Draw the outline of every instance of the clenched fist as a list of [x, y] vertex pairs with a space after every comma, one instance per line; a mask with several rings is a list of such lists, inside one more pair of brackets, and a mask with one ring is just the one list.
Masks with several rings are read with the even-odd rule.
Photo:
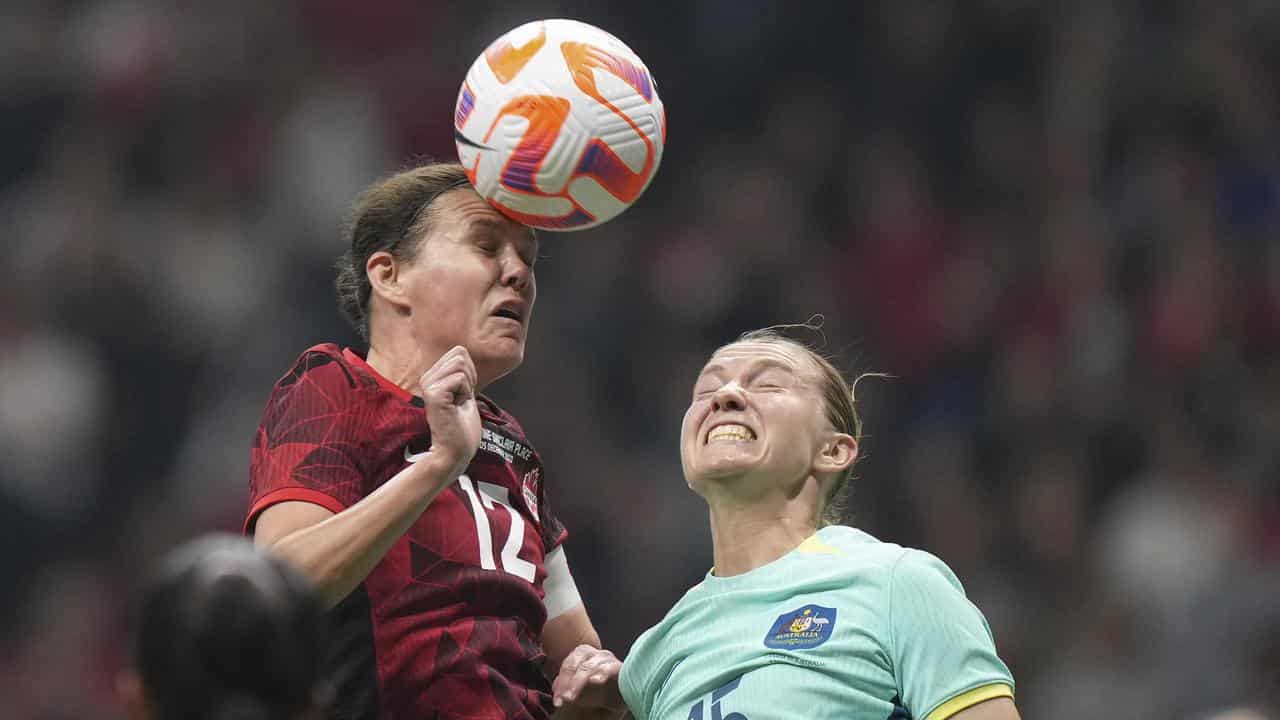
[[446, 476], [450, 482], [463, 473], [478, 449], [481, 438], [481, 421], [476, 400], [477, 374], [471, 356], [463, 346], [455, 346], [439, 358], [436, 362], [420, 379], [420, 390], [426, 405], [426, 413], [431, 435], [430, 458], [446, 469]]

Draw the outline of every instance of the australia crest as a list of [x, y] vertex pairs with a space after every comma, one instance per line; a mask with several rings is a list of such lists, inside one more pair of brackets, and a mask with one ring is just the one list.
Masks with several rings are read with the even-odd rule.
[[837, 615], [837, 609], [810, 604], [782, 614], [774, 622], [764, 640], [765, 647], [777, 649], [798, 650], [814, 648], [826, 642], [833, 632]]

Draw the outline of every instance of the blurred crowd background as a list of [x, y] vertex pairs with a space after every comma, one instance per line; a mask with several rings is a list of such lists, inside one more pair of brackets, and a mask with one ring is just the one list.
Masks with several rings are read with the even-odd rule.
[[988, 0], [591, 2], [7, 0], [0, 10], [0, 220], [5, 230], [0, 315], [0, 717], [116, 718], [111, 676], [126, 653], [125, 616], [138, 574], [176, 542], [209, 530], [238, 529], [245, 507], [249, 446], [271, 385], [310, 344], [356, 340], [336, 311], [330, 284], [345, 214], [354, 195], [371, 180], [424, 157], [453, 159], [452, 108], [465, 68], [492, 38], [526, 20], [565, 15], [608, 28], [647, 60], [668, 108], [669, 143], [659, 177], [634, 209], [598, 230], [547, 238], [526, 366], [489, 390], [521, 419], [546, 460], [552, 501], [571, 531], [567, 554], [604, 641], [621, 655], [711, 564], [705, 507], [681, 480], [676, 437], [695, 373], [711, 350], [747, 329], [826, 315], [824, 348], [847, 370], [892, 373], [857, 386], [869, 436], [851, 500], [853, 525], [944, 558], [988, 617], [1026, 718], [1207, 718], [1238, 706], [1275, 719], [1280, 708], [1280, 4], [1270, 0], [1059, 2]]

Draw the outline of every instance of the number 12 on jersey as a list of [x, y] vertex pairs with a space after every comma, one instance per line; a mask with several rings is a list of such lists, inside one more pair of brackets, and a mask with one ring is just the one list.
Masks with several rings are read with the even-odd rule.
[[507, 488], [483, 481], [475, 482], [465, 474], [458, 477], [459, 484], [468, 497], [471, 505], [476, 526], [479, 549], [480, 564], [483, 569], [492, 570], [499, 569], [495, 561], [492, 532], [489, 520], [489, 512], [498, 512], [499, 505], [510, 517], [510, 529], [501, 551], [502, 570], [534, 583], [536, 566], [518, 556], [523, 543], [525, 522], [519, 512], [511, 505]]

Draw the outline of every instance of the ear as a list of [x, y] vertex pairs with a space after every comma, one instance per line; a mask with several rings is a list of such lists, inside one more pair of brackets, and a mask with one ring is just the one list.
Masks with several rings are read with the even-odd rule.
[[394, 305], [405, 305], [404, 289], [400, 281], [399, 272], [402, 264], [390, 253], [386, 251], [379, 251], [371, 254], [366, 262], [365, 271], [370, 282], [372, 294], [377, 296]]
[[126, 668], [119, 671], [116, 677], [115, 687], [117, 698], [125, 708], [126, 716], [132, 720], [149, 720], [152, 716], [150, 705], [145, 687], [141, 678], [133, 668]]
[[824, 444], [814, 461], [814, 470], [823, 473], [839, 473], [848, 469], [856, 460], [858, 452], [858, 442], [851, 436], [844, 433], [833, 433]]

